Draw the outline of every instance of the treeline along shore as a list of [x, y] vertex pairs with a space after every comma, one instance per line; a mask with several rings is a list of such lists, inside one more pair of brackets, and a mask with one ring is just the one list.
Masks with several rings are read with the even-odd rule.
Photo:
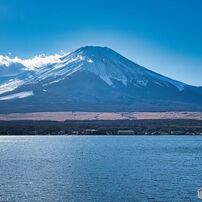
[[95, 120], [81, 120], [83, 121], [76, 120], [59, 122], [55, 121], [0, 121], [0, 135], [202, 135], [202, 120], [167, 120], [162, 120], [99, 120], [101, 121]]

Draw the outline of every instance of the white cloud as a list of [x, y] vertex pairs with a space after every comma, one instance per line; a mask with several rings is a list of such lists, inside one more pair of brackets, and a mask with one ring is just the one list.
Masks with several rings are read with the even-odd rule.
[[42, 55], [36, 56], [30, 59], [28, 59], [22, 60], [22, 64], [27, 67], [31, 69], [38, 68], [48, 64], [52, 64], [55, 63], [60, 62], [60, 58], [64, 55], [56, 54], [54, 55], [48, 55], [50, 56]]
[[61, 54], [47, 55], [38, 55], [32, 58], [28, 59], [22, 59], [18, 57], [10, 58], [12, 57], [0, 55], [0, 65], [4, 65], [8, 67], [9, 66], [13, 63], [18, 63], [22, 64], [26, 67], [30, 69], [40, 68], [41, 67], [45, 65], [50, 64], [57, 63], [61, 61], [60, 58], [67, 54], [68, 53], [61, 52]]

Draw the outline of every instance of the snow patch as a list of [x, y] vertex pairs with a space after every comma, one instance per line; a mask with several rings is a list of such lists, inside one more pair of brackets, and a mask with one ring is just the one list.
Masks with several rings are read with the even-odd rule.
[[179, 91], [183, 91], [185, 87], [185, 84], [181, 83], [177, 81], [172, 80], [168, 83], [170, 83], [176, 87]]
[[112, 81], [111, 80], [108, 76], [100, 76], [100, 78], [106, 82], [109, 86], [113, 85]]
[[128, 81], [126, 80], [128, 79], [122, 79], [122, 81], [123, 85], [127, 86]]
[[171, 85], [175, 87], [180, 91], [183, 91], [186, 85], [186, 84], [183, 83], [169, 78], [153, 72], [148, 70], [147, 69], [146, 74], [147, 74], [152, 77], [156, 79], [161, 83], [167, 86], [167, 87], [171, 87], [169, 86]]
[[137, 83], [140, 85], [145, 87], [146, 85], [147, 87], [148, 81], [146, 80], [137, 80]]
[[154, 83], [162, 87], [164, 86], [159, 82], [155, 81], [152, 83]]
[[93, 60], [92, 59], [88, 59], [87, 62], [89, 63], [93, 63]]
[[84, 60], [84, 57], [82, 55], [76, 55], [78, 56], [74, 57], [66, 62], [68, 62], [69, 63], [65, 63], [68, 64], [76, 61], [80, 61]]
[[4, 96], [0, 97], [0, 101], [9, 100], [15, 99], [19, 99], [26, 98], [26, 97], [33, 96], [34, 95], [33, 91], [29, 91], [25, 92], [22, 92], [14, 94], [8, 95], [9, 96]]
[[1, 85], [0, 86], [0, 94], [1, 94], [15, 90], [15, 89], [24, 84], [24, 81], [20, 80], [10, 80], [10, 81]]

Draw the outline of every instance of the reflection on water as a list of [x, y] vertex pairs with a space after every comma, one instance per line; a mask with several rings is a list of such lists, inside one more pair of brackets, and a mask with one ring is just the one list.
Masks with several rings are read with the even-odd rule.
[[104, 136], [71, 136], [49, 137], [45, 136], [29, 137], [0, 137], [0, 201], [77, 201], [81, 202], [92, 201], [113, 201], [117, 202], [128, 201], [184, 201], [197, 201], [197, 192], [198, 188], [202, 187], [202, 137], [186, 136], [123, 136], [119, 137], [115, 136], [108, 137]]

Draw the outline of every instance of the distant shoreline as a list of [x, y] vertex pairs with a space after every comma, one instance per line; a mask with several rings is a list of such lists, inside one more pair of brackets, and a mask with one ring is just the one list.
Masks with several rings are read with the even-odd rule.
[[16, 121], [0, 121], [0, 135], [82, 135], [144, 135], [192, 135], [202, 135], [202, 120], [180, 119], [163, 119], [159, 120], [154, 120], [78, 120], [56, 121], [38, 121], [28, 120], [24, 121], [20, 120]]

